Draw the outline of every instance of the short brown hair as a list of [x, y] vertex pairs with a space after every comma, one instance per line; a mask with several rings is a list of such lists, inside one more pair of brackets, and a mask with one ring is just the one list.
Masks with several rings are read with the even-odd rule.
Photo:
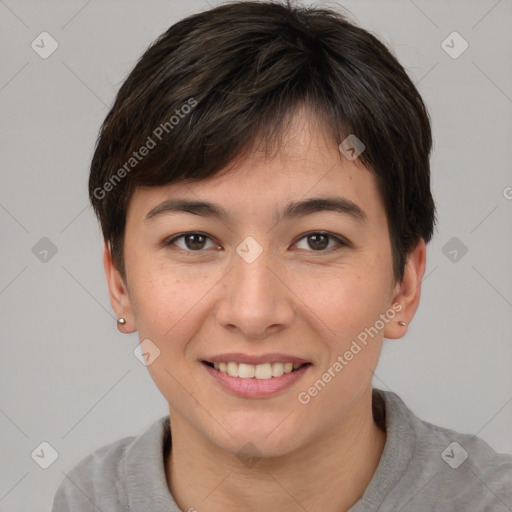
[[100, 222], [105, 241], [109, 242], [114, 262], [125, 278], [123, 249], [126, 214], [130, 198], [137, 187], [163, 186], [180, 181], [196, 181], [212, 176], [248, 151], [257, 140], [265, 142], [267, 148], [274, 147], [283, 129], [283, 122], [300, 106], [305, 105], [323, 121], [334, 141], [340, 142], [350, 134], [355, 134], [366, 146], [359, 159], [377, 178], [389, 224], [395, 278], [401, 280], [408, 254], [422, 237], [427, 243], [431, 238], [435, 222], [435, 208], [430, 189], [430, 154], [432, 142], [429, 115], [419, 93], [403, 68], [383, 43], [336, 11], [267, 1], [244, 1], [223, 5], [186, 18], [173, 25], [148, 48], [120, 88], [113, 106], [102, 125], [90, 169], [89, 196]]

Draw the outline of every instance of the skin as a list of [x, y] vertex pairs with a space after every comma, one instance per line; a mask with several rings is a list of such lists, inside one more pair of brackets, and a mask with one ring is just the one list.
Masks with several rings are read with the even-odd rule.
[[[408, 329], [397, 322], [410, 322], [418, 306], [426, 255], [425, 243], [421, 238], [409, 257], [401, 283], [393, 277], [391, 247], [385, 210], [373, 175], [357, 160], [349, 162], [306, 112], [297, 113], [277, 154], [270, 157], [257, 150], [214, 177], [198, 182], [135, 190], [127, 214], [125, 241], [126, 282], [121, 278], [105, 246], [104, 261], [112, 306], [117, 315], [127, 319], [122, 332], [138, 331], [140, 340], [149, 339], [160, 349], [160, 356], [147, 368], [169, 405], [173, 450], [165, 464], [168, 485], [181, 510], [218, 511], [347, 511], [362, 495], [377, 468], [387, 435], [373, 422], [371, 404], [372, 375], [376, 367], [384, 337], [401, 338]], [[200, 361], [227, 351], [254, 355], [276, 352], [295, 355], [313, 363], [298, 382], [269, 399], [240, 398], [221, 388]], [[308, 390], [366, 328], [374, 325], [381, 315], [399, 302], [403, 308], [306, 406], [298, 402], [298, 393]], [[323, 211], [275, 223], [274, 216], [290, 201], [334, 195], [342, 196], [356, 203], [367, 214], [365, 223], [334, 211]], [[219, 203], [233, 216], [230, 222], [187, 213], [162, 214], [145, 223], [146, 213], [170, 197]], [[264, 250], [250, 265], [236, 253], [236, 247], [248, 236], [252, 236]], [[188, 249], [183, 238], [165, 247], [165, 240], [191, 230], [208, 234], [200, 251]], [[328, 247], [319, 249], [305, 235], [322, 230], [349, 241], [345, 247], [330, 237]], [[249, 442], [257, 448], [255, 463], [249, 467], [236, 454]]]

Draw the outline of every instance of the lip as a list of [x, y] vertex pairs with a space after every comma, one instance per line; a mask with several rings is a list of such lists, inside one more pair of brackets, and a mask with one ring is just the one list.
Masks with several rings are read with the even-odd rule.
[[[242, 398], [266, 398], [274, 396], [292, 386], [302, 378], [312, 365], [307, 364], [290, 373], [286, 373], [279, 377], [273, 377], [269, 379], [244, 378], [232, 377], [201, 362], [201, 366], [205, 369], [220, 386], [232, 394]], [[293, 362], [302, 363], [294, 357], [293, 361], [287, 358], [286, 362]], [[226, 359], [214, 360], [212, 362], [217, 362], [226, 361]], [[282, 362], [282, 360], [276, 360], [272, 362]], [[236, 361], [236, 359], [230, 359], [227, 361]], [[270, 362], [267, 358], [264, 362]], [[244, 363], [247, 359], [239, 362]], [[248, 364], [259, 364], [250, 362]]]
[[310, 361], [295, 356], [282, 353], [273, 353], [256, 355], [252, 355], [240, 353], [225, 353], [217, 355], [203, 358], [203, 360], [214, 363], [227, 362], [232, 362], [256, 365], [267, 363], [274, 363], [278, 362], [285, 363], [304, 364]]

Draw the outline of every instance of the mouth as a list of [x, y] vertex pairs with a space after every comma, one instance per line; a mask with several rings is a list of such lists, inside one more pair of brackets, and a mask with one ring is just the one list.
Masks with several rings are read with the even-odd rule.
[[308, 371], [313, 364], [302, 359], [283, 355], [274, 355], [255, 357], [250, 357], [240, 354], [224, 355], [226, 356], [217, 356], [211, 360], [201, 360], [202, 366], [213, 379], [213, 381], [226, 391], [240, 398], [268, 398], [274, 396], [297, 383]]
[[275, 379], [281, 377], [285, 374], [293, 373], [304, 367], [311, 365], [311, 363], [275, 362], [271, 363], [250, 364], [246, 363], [239, 363], [232, 361], [213, 362], [202, 360], [203, 364], [215, 370], [231, 377], [235, 377], [243, 379], [251, 379], [266, 380]]

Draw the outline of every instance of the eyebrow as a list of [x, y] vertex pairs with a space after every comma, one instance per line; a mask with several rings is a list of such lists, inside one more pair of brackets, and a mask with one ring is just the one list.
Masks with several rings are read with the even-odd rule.
[[[324, 211], [333, 211], [349, 217], [358, 222], [366, 222], [367, 216], [363, 209], [355, 203], [348, 199], [341, 197], [335, 196], [333, 197], [325, 197], [311, 198], [299, 201], [288, 203], [282, 213], [278, 214], [275, 220], [276, 223], [281, 221], [304, 216]], [[163, 214], [184, 213], [188, 213], [205, 217], [210, 217], [219, 219], [227, 223], [232, 222], [232, 217], [221, 205], [209, 202], [178, 199], [170, 199], [161, 203], [148, 212], [145, 218], [145, 222]]]

